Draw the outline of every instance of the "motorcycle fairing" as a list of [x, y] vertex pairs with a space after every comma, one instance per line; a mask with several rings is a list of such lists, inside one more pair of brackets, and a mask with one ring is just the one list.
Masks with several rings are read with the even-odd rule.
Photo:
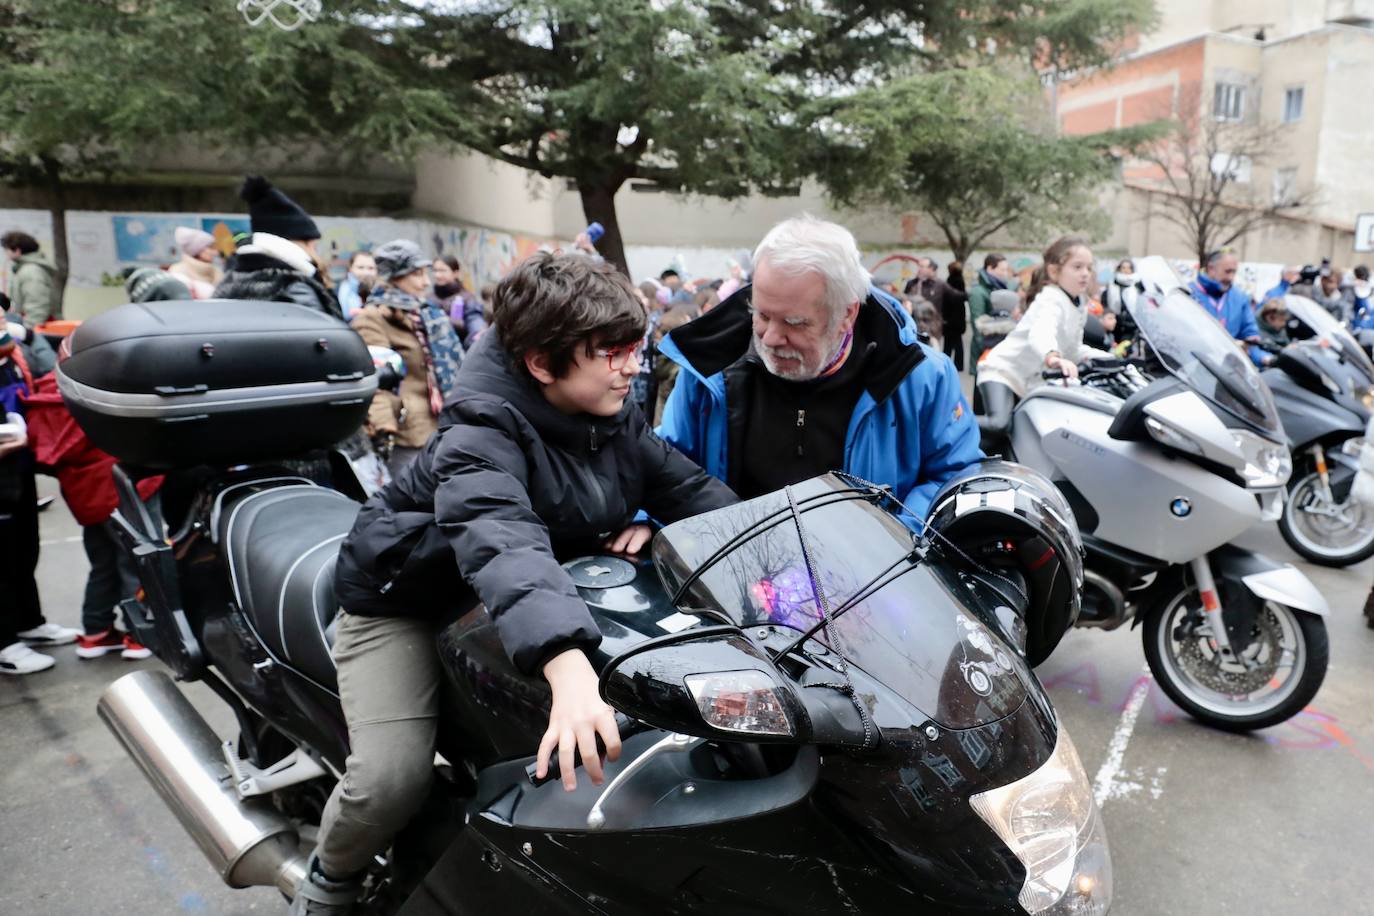
[[[708, 749], [661, 758], [634, 779], [647, 778], [644, 787], [626, 796], [604, 831], [562, 828], [533, 821], [530, 814], [566, 807], [567, 821], [589, 810], [599, 791], [580, 779], [578, 791], [566, 794], [555, 782], [536, 789], [528, 786], [519, 760], [480, 773], [478, 799], [466, 829], [400, 911], [400, 916], [460, 916], [535, 907], [537, 912], [610, 914], [763, 914], [885, 912], [924, 914], [1022, 914], [1015, 901], [1026, 875], [1022, 866], [968, 806], [968, 796], [984, 786], [1009, 783], [1035, 770], [1052, 752], [1058, 729], [1049, 705], [1032, 699], [1003, 720], [967, 730], [886, 730], [880, 751], [861, 754], [803, 748], [782, 775], [797, 796], [775, 793], [779, 805], [744, 817], [713, 799], [703, 786], [711, 780]], [[631, 737], [620, 766], [663, 734]]]
[[[1251, 492], [1192, 462], [1165, 453], [1152, 443], [1126, 441], [1111, 435], [1112, 418], [1096, 412], [1085, 412], [1049, 399], [1028, 400], [1019, 410], [1012, 430], [1018, 456], [1027, 457], [1033, 467], [1053, 468], [1052, 477], [1069, 481], [1092, 507], [1110, 507], [1120, 503], [1123, 485], [1130, 485], [1132, 513], [1101, 511], [1094, 537], [1150, 558], [1171, 563], [1183, 563], [1229, 541], [1260, 521], [1260, 509]], [[1186, 517], [1176, 516], [1169, 507], [1178, 498], [1188, 499], [1194, 510]]]
[[1330, 436], [1346, 437], [1363, 434], [1366, 423], [1358, 414], [1328, 397], [1324, 392], [1316, 392], [1295, 381], [1290, 374], [1278, 368], [1264, 371], [1263, 376], [1284, 416], [1284, 429], [1288, 435], [1291, 448], [1295, 453]]

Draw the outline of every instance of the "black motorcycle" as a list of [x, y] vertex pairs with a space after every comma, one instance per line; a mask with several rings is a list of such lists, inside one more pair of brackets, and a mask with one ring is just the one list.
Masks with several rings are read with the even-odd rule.
[[1344, 567], [1374, 556], [1374, 509], [1351, 498], [1351, 489], [1358, 470], [1358, 456], [1374, 402], [1374, 363], [1342, 324], [1312, 300], [1290, 294], [1284, 297], [1294, 341], [1276, 354], [1275, 364], [1260, 375], [1270, 388], [1290, 444], [1294, 466], [1278, 528], [1289, 545], [1305, 558], [1320, 565]]
[[[1104, 914], [1111, 903], [1111, 864], [1101, 818], [1072, 742], [1030, 667], [1052, 649], [1077, 612], [1076, 532], [1057, 523], [1068, 507], [1053, 504], [1038, 525], [1019, 525], [1035, 481], [1003, 475], [955, 482], [955, 522], [917, 537], [896, 520], [889, 491], [836, 474], [665, 527], [643, 563], [608, 557], [569, 558], [565, 566], [604, 634], [594, 657], [604, 698], [623, 714], [624, 751], [599, 787], [582, 778], [574, 792], [530, 774], [550, 703], [548, 684], [515, 671], [484, 608], [469, 599], [437, 632], [448, 677], [431, 800], [368, 874], [362, 912], [420, 915], [516, 912], [604, 914], [854, 912]], [[309, 451], [341, 438], [362, 421], [375, 379], [365, 347], [322, 316], [290, 305], [235, 303], [235, 330], [216, 323], [226, 303], [162, 303], [118, 308], [81, 326], [59, 371], [63, 396], [92, 439], [119, 457], [117, 530], [138, 564], [144, 591], [124, 609], [133, 628], [180, 680], [201, 680], [235, 711], [239, 735], [222, 743], [166, 674], [144, 670], [116, 680], [99, 700], [101, 715], [230, 886], [268, 885], [292, 895], [303, 876], [304, 852], [348, 751], [330, 652], [334, 556], [359, 507], [344, 463]], [[137, 499], [137, 478], [172, 468], [177, 518], [163, 519]], [[137, 369], [151, 360], [163, 369], [155, 385]]]

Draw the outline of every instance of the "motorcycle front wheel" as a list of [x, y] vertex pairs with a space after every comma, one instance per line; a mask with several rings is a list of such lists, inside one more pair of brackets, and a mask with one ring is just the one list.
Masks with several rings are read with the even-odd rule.
[[1324, 679], [1329, 659], [1329, 643], [1324, 621], [1318, 616], [1266, 600], [1251, 631], [1249, 644], [1238, 649], [1246, 664], [1222, 659], [1204, 616], [1201, 598], [1196, 586], [1188, 586], [1152, 605], [1145, 615], [1142, 627], [1143, 648], [1152, 673], [1166, 694], [1189, 715], [1203, 723], [1225, 731], [1244, 732], [1277, 725], [1297, 714], [1313, 699]]
[[1374, 556], [1374, 510], [1348, 496], [1344, 503], [1331, 503], [1324, 497], [1319, 472], [1307, 461], [1300, 472], [1296, 472], [1290, 481], [1283, 511], [1278, 524], [1285, 541], [1298, 553], [1311, 562], [1324, 566], [1345, 567]]

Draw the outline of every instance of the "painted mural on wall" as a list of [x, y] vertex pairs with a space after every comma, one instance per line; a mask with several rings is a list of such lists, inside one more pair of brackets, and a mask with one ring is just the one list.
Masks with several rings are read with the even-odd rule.
[[[70, 267], [69, 291], [122, 286], [121, 272], [127, 267], [167, 265], [179, 258], [173, 235], [178, 226], [195, 226], [212, 234], [222, 255], [232, 254], [234, 235], [250, 231], [248, 218], [240, 214], [164, 213], [117, 213], [90, 211], [68, 211], [67, 227]], [[335, 278], [343, 277], [349, 257], [357, 250], [368, 250], [397, 238], [414, 239], [432, 255], [453, 254], [461, 261], [463, 281], [471, 290], [496, 281], [520, 260], [537, 250], [560, 244], [553, 240], [430, 221], [381, 218], [315, 217], [322, 234], [318, 250]], [[45, 210], [0, 210], [0, 231], [18, 229], [34, 236], [45, 253], [52, 253], [51, 217]], [[0, 291], [8, 287], [8, 261], [0, 259]]]
[[[70, 260], [70, 292], [122, 285], [121, 270], [133, 266], [167, 265], [179, 258], [173, 241], [176, 226], [198, 226], [216, 237], [216, 246], [225, 256], [233, 251], [235, 234], [249, 232], [248, 218], [241, 214], [166, 213], [124, 213], [68, 211], [67, 230]], [[512, 266], [535, 251], [560, 245], [556, 240], [431, 221], [383, 218], [315, 217], [322, 234], [319, 250], [335, 279], [343, 277], [350, 254], [399, 238], [415, 240], [433, 256], [452, 254], [460, 260], [462, 279], [469, 289], [478, 290], [502, 277]], [[626, 252], [631, 275], [637, 283], [670, 267], [692, 280], [728, 277], [731, 260], [747, 259], [748, 252], [728, 248], [648, 246], [630, 245]], [[916, 257], [934, 257], [944, 274], [949, 258], [948, 251], [914, 248], [865, 250], [863, 259], [879, 285], [900, 290], [916, 275]], [[52, 252], [51, 216], [44, 210], [0, 210], [0, 231], [19, 229], [36, 237], [45, 252]], [[1277, 283], [1280, 264], [1242, 263], [1237, 284], [1256, 297]], [[1035, 252], [1007, 251], [1014, 268], [1027, 274], [1040, 258]], [[1115, 265], [1115, 259], [1099, 259], [1099, 281], [1108, 282]], [[982, 260], [981, 252], [966, 266], [965, 275], [971, 283]], [[8, 289], [8, 260], [0, 258], [0, 290]], [[1197, 266], [1178, 260], [1174, 266], [1189, 280]]]

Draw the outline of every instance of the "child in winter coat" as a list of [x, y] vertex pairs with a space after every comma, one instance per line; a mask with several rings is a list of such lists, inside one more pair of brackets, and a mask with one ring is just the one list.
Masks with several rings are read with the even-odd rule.
[[[66, 409], [52, 375], [35, 380], [33, 392], [25, 398], [30, 441], [37, 462], [47, 474], [57, 477], [64, 501], [82, 529], [82, 541], [90, 566], [82, 606], [82, 634], [77, 637], [76, 656], [86, 660], [118, 652], [124, 659], [137, 660], [150, 657], [151, 651], [138, 642], [133, 634], [116, 628], [116, 606], [135, 595], [139, 585], [134, 563], [109, 530], [108, 521], [119, 503], [112, 475], [115, 459], [93, 445]], [[149, 500], [161, 485], [163, 478], [159, 476], [142, 479], [137, 486], [141, 497]]]
[[556, 750], [565, 788], [575, 789], [574, 749], [580, 750], [588, 778], [599, 784], [603, 777], [595, 741], [599, 735], [611, 760], [619, 756], [619, 737], [612, 710], [601, 699], [589, 654], [602, 636], [558, 557], [595, 551], [634, 554], [648, 544], [651, 530], [632, 521], [641, 508], [666, 523], [736, 502], [734, 494], [656, 436], [628, 395], [647, 328], [646, 314], [627, 281], [612, 266], [580, 256], [538, 253], [512, 271], [495, 290], [494, 323], [461, 365], [456, 393], [443, 410], [439, 431], [399, 476], [365, 504], [340, 550], [334, 591], [342, 608], [333, 651], [351, 748], [346, 771], [325, 808], [315, 856], [292, 913], [344, 913], [359, 891], [361, 873], [420, 807], [429, 789], [442, 678], [433, 622], [443, 611], [482, 602], [517, 669], [547, 679], [553, 693], [549, 724], [538, 750], [538, 774], [544, 775]]
[[1107, 358], [1112, 354], [1085, 345], [1082, 338], [1087, 318], [1087, 293], [1093, 277], [1094, 263], [1091, 251], [1082, 239], [1070, 236], [1058, 239], [1044, 254], [1045, 283], [1011, 333], [986, 356], [978, 371], [977, 390], [983, 411], [978, 420], [986, 451], [1005, 439], [1015, 402], [1041, 382], [1044, 370], [1059, 370], [1066, 378], [1077, 378], [1079, 361], [1096, 357]]
[[18, 345], [5, 323], [0, 322], [0, 674], [21, 675], [46, 670], [56, 663], [52, 657], [35, 651], [33, 647], [71, 644], [79, 632], [44, 620], [35, 575], [39, 552], [39, 533], [34, 453], [29, 446], [28, 427], [24, 415], [23, 399], [33, 390], [33, 376]]

